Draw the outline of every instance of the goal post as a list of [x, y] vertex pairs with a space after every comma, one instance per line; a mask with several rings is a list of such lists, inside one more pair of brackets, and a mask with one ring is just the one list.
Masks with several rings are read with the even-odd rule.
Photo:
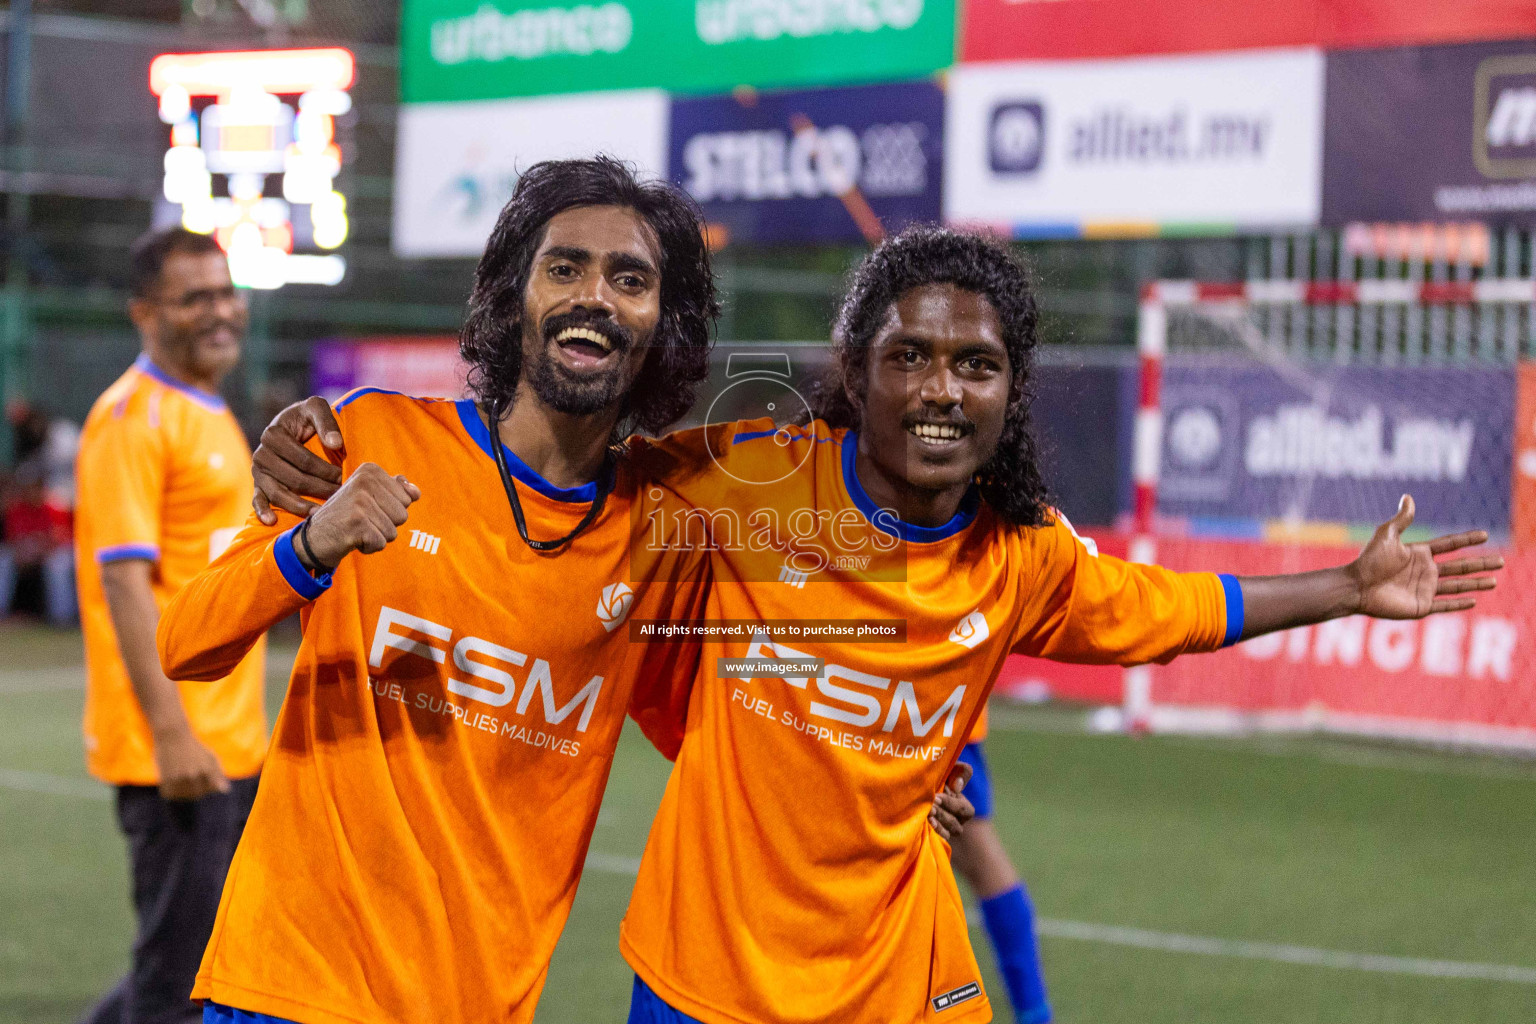
[[1261, 575], [1339, 564], [1395, 509], [1397, 493], [1414, 493], [1419, 511], [1417, 538], [1452, 529], [1487, 527], [1508, 561], [1499, 590], [1481, 598], [1474, 612], [1405, 623], [1372, 622], [1358, 617], [1261, 638], [1217, 654], [1125, 670], [1120, 721], [1130, 731], [1320, 731], [1536, 752], [1536, 596], [1525, 596], [1536, 575], [1536, 551], [1518, 542], [1522, 532], [1536, 534], [1536, 502], [1520, 496], [1528, 475], [1536, 489], [1536, 449], [1520, 469], [1520, 433], [1536, 433], [1536, 376], [1518, 364], [1536, 342], [1536, 279], [1486, 279], [1474, 281], [1155, 281], [1142, 289], [1137, 318], [1139, 384], [1132, 445], [1133, 505], [1125, 551], [1132, 561]]

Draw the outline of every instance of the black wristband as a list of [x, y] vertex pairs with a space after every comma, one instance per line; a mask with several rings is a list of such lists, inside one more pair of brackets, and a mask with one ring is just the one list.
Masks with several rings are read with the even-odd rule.
[[331, 575], [334, 571], [334, 567], [328, 566], [319, 559], [313, 551], [307, 536], [311, 521], [306, 517], [297, 534], [304, 552], [314, 567], [313, 575], [320, 576]]

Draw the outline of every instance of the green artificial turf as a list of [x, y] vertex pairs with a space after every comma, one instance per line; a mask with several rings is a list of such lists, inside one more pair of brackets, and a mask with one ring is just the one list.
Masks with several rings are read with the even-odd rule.
[[[1131, 738], [1088, 735], [1076, 710], [998, 708], [987, 748], [994, 776], [997, 826], [1048, 925], [1041, 946], [1056, 1019], [1067, 1024], [1226, 1024], [1243, 1020], [1274, 1024], [1503, 1024], [1536, 1020], [1536, 984], [1376, 972], [1258, 958], [1150, 949], [1103, 941], [1102, 926], [1240, 942], [1288, 945], [1339, 952], [1536, 968], [1536, 766], [1523, 762], [1332, 740]], [[78, 636], [9, 626], [0, 629], [0, 1024], [63, 1024], [74, 1020], [125, 967], [131, 929], [124, 850], [107, 790], [88, 781], [80, 758]], [[622, 742], [592, 846], [595, 855], [549, 975], [537, 1020], [563, 1024], [624, 1021], [632, 976], [617, 953], [617, 927], [668, 765], [630, 728]], [[1000, 1010], [1006, 1001], [984, 950], [987, 987]], [[284, 648], [274, 648], [273, 699], [280, 699]], [[1083, 924], [1099, 938], [1064, 937]]]

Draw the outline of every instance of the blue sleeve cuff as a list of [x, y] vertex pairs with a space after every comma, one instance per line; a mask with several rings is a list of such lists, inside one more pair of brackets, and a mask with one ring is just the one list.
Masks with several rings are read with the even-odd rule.
[[95, 557], [98, 564], [105, 564], [117, 561], [138, 559], [154, 562], [158, 561], [160, 554], [158, 546], [149, 544], [126, 544], [100, 548], [96, 550]]
[[1226, 631], [1221, 647], [1231, 646], [1241, 637], [1244, 624], [1244, 600], [1241, 585], [1235, 576], [1228, 574], [1220, 574], [1219, 579], [1222, 585], [1226, 601]]
[[294, 549], [294, 534], [301, 527], [301, 523], [281, 534], [274, 542], [273, 552], [276, 563], [285, 580], [296, 593], [306, 600], [314, 600], [331, 587], [333, 574], [329, 573], [319, 577], [312, 576], [300, 561]]

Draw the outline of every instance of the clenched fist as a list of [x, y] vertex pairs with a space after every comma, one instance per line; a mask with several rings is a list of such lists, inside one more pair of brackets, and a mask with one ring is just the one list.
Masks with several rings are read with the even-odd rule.
[[398, 527], [406, 522], [408, 506], [421, 497], [421, 491], [402, 475], [391, 475], [374, 463], [363, 463], [341, 486], [338, 491], [310, 515], [308, 529], [308, 548], [322, 565], [314, 565], [301, 540], [295, 535], [293, 550], [310, 572], [333, 568], [353, 550], [368, 554], [379, 552], [398, 536]]

